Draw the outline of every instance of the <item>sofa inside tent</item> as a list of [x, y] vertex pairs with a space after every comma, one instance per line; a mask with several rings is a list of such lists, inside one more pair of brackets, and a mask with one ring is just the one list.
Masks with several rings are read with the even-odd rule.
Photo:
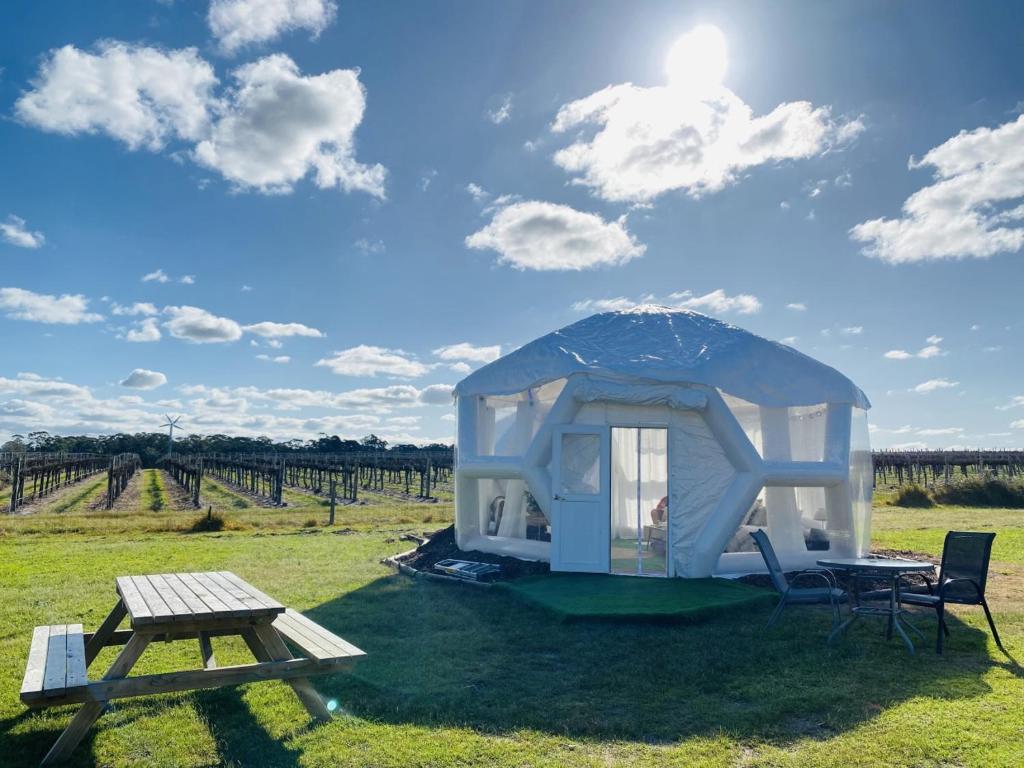
[[474, 372], [457, 385], [456, 536], [459, 548], [551, 562], [552, 570], [651, 576], [699, 577], [755, 572], [765, 569], [749, 533], [759, 528], [766, 530], [785, 569], [807, 567], [823, 556], [856, 556], [868, 551], [872, 477], [865, 394], [840, 372], [789, 347], [696, 312], [647, 305], [632, 310], [596, 314], [536, 340]]

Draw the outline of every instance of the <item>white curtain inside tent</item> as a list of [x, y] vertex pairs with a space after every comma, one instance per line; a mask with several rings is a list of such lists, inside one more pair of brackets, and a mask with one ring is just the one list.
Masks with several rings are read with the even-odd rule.
[[643, 526], [652, 523], [651, 512], [668, 493], [667, 429], [655, 428], [612, 428], [611, 522], [612, 536], [618, 538], [637, 538], [642, 532]]

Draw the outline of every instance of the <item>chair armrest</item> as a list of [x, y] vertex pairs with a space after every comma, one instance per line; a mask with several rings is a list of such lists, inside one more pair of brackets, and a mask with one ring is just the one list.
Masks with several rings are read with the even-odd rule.
[[966, 578], [959, 578], [943, 581], [939, 586], [939, 595], [940, 599], [944, 599], [947, 587], [952, 584], [965, 583], [972, 585], [976, 591], [978, 599], [983, 599], [983, 593], [979, 585], [975, 580]]
[[924, 582], [924, 586], [927, 588], [929, 596], [934, 594], [932, 582], [924, 572], [909, 572], [907, 573], [901, 573], [897, 578], [902, 581], [911, 577], [918, 577]]
[[807, 570], [796, 573], [791, 579], [789, 589], [787, 589], [787, 593], [795, 586], [796, 582], [805, 577], [811, 577], [820, 579], [825, 582], [826, 587], [829, 589], [835, 588], [835, 583], [831, 580], [823, 572], [816, 570]]
[[838, 588], [838, 582], [836, 576], [830, 569], [821, 567], [803, 569], [792, 578], [795, 578], [803, 574], [819, 574], [825, 576], [832, 586]]

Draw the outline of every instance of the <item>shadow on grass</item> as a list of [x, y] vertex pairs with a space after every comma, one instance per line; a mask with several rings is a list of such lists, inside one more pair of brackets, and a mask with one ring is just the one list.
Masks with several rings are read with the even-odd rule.
[[212, 735], [216, 743], [221, 765], [236, 766], [273, 766], [277, 768], [298, 768], [300, 753], [285, 746], [281, 740], [272, 737], [254, 719], [252, 709], [243, 701], [242, 692], [238, 687], [197, 692], [192, 700], [198, 713], [208, 724]]
[[[664, 742], [723, 733], [783, 742], [819, 735], [825, 738], [871, 718], [889, 706], [919, 696], [950, 700], [982, 696], [991, 690], [982, 676], [995, 662], [988, 657], [986, 634], [949, 617], [951, 636], [944, 657], [935, 656], [927, 642], [918, 642], [918, 655], [910, 656], [900, 641], [885, 642], [883, 622], [861, 621], [832, 649], [824, 644], [831, 624], [827, 611], [796, 606], [770, 632], [761, 631], [771, 606], [741, 609], [698, 623], [672, 626], [637, 623], [564, 623], [501, 592], [423, 582], [388, 576], [305, 613], [363, 649], [369, 655], [349, 674], [319, 678], [315, 685], [324, 695], [338, 699], [353, 715], [383, 722], [465, 726], [485, 733], [508, 733], [522, 728], [569, 736]], [[935, 630], [924, 614], [915, 622], [927, 633]]]
[[[944, 657], [934, 655], [930, 642], [918, 642], [918, 655], [910, 656], [898, 640], [885, 642], [882, 622], [861, 621], [832, 649], [824, 644], [831, 623], [827, 611], [793, 606], [773, 630], [761, 631], [771, 606], [742, 609], [685, 625], [630, 623], [561, 623], [548, 614], [499, 591], [423, 582], [391, 575], [308, 611], [307, 615], [368, 652], [351, 673], [313, 678], [315, 687], [354, 716], [384, 723], [466, 727], [487, 734], [509, 734], [522, 729], [572, 737], [668, 744], [695, 736], [759, 739], [785, 745], [804, 738], [826, 739], [873, 718], [888, 708], [915, 697], [952, 701], [982, 696], [991, 691], [983, 676], [994, 666], [1020, 675], [1018, 664], [988, 657], [988, 634], [949, 617], [951, 633]], [[298, 766], [301, 754], [267, 732], [238, 689], [224, 689], [188, 695], [212, 733], [223, 765]], [[27, 727], [28, 711], [0, 722], [0, 764], [36, 766], [70, 719], [73, 709], [64, 707], [39, 716], [46, 719]], [[141, 716], [167, 704], [163, 696], [156, 700], [138, 699], [118, 706], [116, 727], [130, 727]], [[93, 766], [93, 729], [68, 764]], [[927, 634], [936, 628], [927, 612], [915, 622]]]

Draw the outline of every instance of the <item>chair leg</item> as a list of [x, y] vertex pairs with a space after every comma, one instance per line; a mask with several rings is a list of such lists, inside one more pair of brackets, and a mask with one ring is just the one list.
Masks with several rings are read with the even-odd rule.
[[772, 627], [781, 614], [786, 604], [785, 597], [780, 597], [779, 603], [774, 610], [767, 623], [764, 628], [766, 630]]
[[940, 604], [936, 609], [938, 622], [936, 650], [937, 655], [941, 655], [943, 651], [943, 639], [945, 634], [948, 634], [948, 630], [946, 627], [944, 616], [944, 605]]
[[1005, 649], [1002, 644], [997, 631], [994, 621], [987, 603], [983, 597], [982, 599], [982, 605], [996, 644], [999, 649], [1004, 653], [1006, 653]]

